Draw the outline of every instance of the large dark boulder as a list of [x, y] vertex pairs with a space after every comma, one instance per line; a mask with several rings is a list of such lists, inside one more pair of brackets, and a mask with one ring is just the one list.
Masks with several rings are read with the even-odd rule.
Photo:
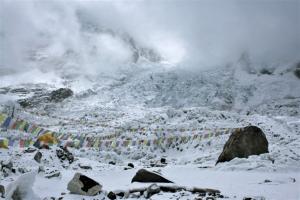
[[101, 192], [102, 187], [99, 183], [88, 177], [79, 173], [76, 173], [73, 178], [68, 184], [67, 188], [71, 193], [76, 194], [91, 196], [97, 195], [97, 194]]
[[135, 175], [132, 180], [131, 182], [136, 182], [153, 183], [173, 183], [173, 182], [163, 177], [157, 173], [148, 171], [144, 169], [140, 169]]
[[223, 151], [219, 157], [216, 164], [220, 162], [224, 162], [229, 161], [237, 157], [240, 158], [246, 158], [251, 155], [257, 155], [270, 152], [268, 150], [268, 143], [267, 139], [265, 135], [261, 129], [255, 126], [248, 126], [240, 129], [236, 129], [230, 136], [228, 140], [224, 146]]

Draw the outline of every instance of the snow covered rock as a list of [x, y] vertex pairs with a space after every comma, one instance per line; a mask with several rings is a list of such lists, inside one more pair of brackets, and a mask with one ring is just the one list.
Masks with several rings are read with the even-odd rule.
[[102, 187], [99, 183], [88, 177], [80, 173], [76, 173], [73, 178], [68, 184], [67, 188], [71, 193], [83, 195], [92, 196], [96, 195], [100, 192], [101, 192]]
[[8, 185], [7, 186], [5, 190], [5, 199], [11, 200], [9, 199], [18, 200], [36, 200], [38, 199], [36, 195], [34, 193], [32, 189], [32, 186], [35, 180], [35, 173], [31, 172], [32, 173], [27, 173], [20, 176], [17, 180], [13, 182]]
[[110, 191], [107, 196], [109, 199], [113, 200], [117, 199], [117, 197], [115, 193], [111, 191]]
[[60, 148], [62, 149], [57, 149], [56, 152], [57, 157], [61, 160], [62, 163], [64, 160], [68, 160], [70, 164], [74, 162], [74, 155], [66, 148]]
[[4, 198], [5, 196], [4, 197], [5, 193], [5, 187], [2, 185], [0, 185], [0, 189], [1, 197]]
[[34, 160], [38, 162], [39, 164], [41, 162], [42, 154], [39, 150], [35, 155], [34, 158]]
[[39, 92], [35, 92], [34, 95], [28, 98], [19, 99], [17, 102], [19, 103], [21, 107], [26, 108], [38, 107], [44, 103], [57, 103], [61, 102], [65, 99], [70, 97], [73, 96], [73, 92], [71, 89], [67, 88], [60, 88], [60, 89], [49, 92], [48, 91], [44, 92], [45, 91]]
[[161, 191], [160, 187], [156, 184], [152, 184], [147, 188], [146, 192], [146, 196], [145, 194], [146, 198], [150, 198], [151, 196], [160, 192]]
[[223, 151], [219, 157], [216, 163], [229, 161], [237, 157], [240, 158], [246, 158], [251, 155], [257, 155], [270, 152], [268, 150], [268, 141], [265, 135], [261, 129], [255, 126], [248, 126], [241, 129], [237, 129], [233, 132], [228, 140], [224, 146]]
[[147, 183], [152, 182], [169, 183], [173, 183], [173, 182], [169, 180], [154, 172], [151, 172], [144, 169], [140, 169], [135, 175], [132, 180], [131, 182], [142, 182]]
[[11, 160], [7, 160], [5, 161], [1, 161], [1, 169], [3, 170], [4, 168], [8, 168], [6, 169], [12, 170], [13, 166], [13, 164]]
[[78, 166], [82, 169], [90, 170], [93, 168], [91, 166], [87, 164], [79, 163], [79, 165]]
[[60, 89], [52, 91], [50, 94], [49, 99], [52, 102], [60, 102], [67, 98], [72, 96], [73, 95], [73, 91], [71, 89], [67, 88], [60, 88]]
[[44, 177], [50, 179], [56, 177], [60, 177], [61, 175], [60, 171], [56, 170], [49, 172], [46, 173]]

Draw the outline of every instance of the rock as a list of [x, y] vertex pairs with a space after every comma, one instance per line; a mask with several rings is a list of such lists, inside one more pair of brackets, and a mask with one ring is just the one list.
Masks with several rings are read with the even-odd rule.
[[67, 88], [60, 88], [60, 89], [52, 91], [49, 96], [49, 100], [52, 102], [60, 102], [67, 98], [72, 96], [73, 95], [73, 91], [71, 89]]
[[38, 199], [38, 198], [34, 193], [32, 189], [35, 179], [36, 174], [35, 172], [31, 172], [29, 173], [23, 174], [16, 179], [12, 182], [9, 183], [5, 188], [5, 199], [21, 200], [28, 199], [29, 195], [30, 197], [30, 199]]
[[166, 192], [173, 193], [177, 192], [177, 187], [175, 186], [160, 186], [161, 191]]
[[1, 163], [2, 167], [1, 170], [3, 170], [5, 168], [9, 169], [11, 171], [13, 167], [13, 164], [11, 160], [7, 161], [2, 161]]
[[147, 183], [151, 182], [155, 183], [173, 183], [173, 182], [163, 177], [157, 173], [148, 171], [144, 169], [140, 169], [135, 175], [133, 178], [131, 182], [142, 182]]
[[44, 166], [39, 166], [38, 171], [38, 173], [45, 172]]
[[110, 165], [114, 165], [117, 164], [113, 161], [110, 161], [109, 163]]
[[257, 196], [253, 197], [244, 197], [243, 200], [265, 200], [265, 197], [260, 196]]
[[41, 105], [43, 103], [49, 103], [53, 102], [56, 103], [61, 102], [65, 99], [72, 96], [73, 95], [73, 91], [71, 89], [65, 88], [60, 88], [60, 89], [52, 91], [53, 92], [44, 91], [36, 93], [31, 97], [23, 99], [21, 99], [17, 101], [23, 108], [32, 107], [37, 107]]
[[146, 198], [150, 198], [151, 196], [160, 192], [161, 191], [160, 187], [156, 184], [153, 184], [149, 186], [146, 191]]
[[57, 149], [56, 152], [57, 157], [61, 160], [62, 163], [64, 160], [68, 160], [70, 165], [72, 163], [74, 162], [74, 158], [73, 154], [69, 151], [68, 150], [67, 148], [60, 148], [62, 149]]
[[257, 155], [270, 152], [268, 150], [268, 143], [267, 139], [265, 135], [260, 128], [259, 128], [255, 126], [248, 126], [241, 129], [238, 129], [233, 132], [224, 146], [223, 151], [220, 155], [218, 159], [216, 164], [220, 162], [224, 162], [229, 161], [237, 157], [240, 158], [246, 158], [251, 155]]
[[126, 192], [121, 190], [116, 190], [118, 191], [114, 191], [115, 194], [120, 197], [124, 197]]
[[163, 164], [167, 164], [166, 161], [166, 159], [165, 158], [161, 158], [160, 162]]
[[2, 185], [0, 185], [0, 189], [1, 197], [4, 198], [5, 198], [5, 187]]
[[19, 170], [17, 171], [23, 174], [27, 172], [27, 170], [21, 167], [20, 167], [16, 170]]
[[100, 192], [101, 192], [102, 187], [99, 183], [88, 177], [79, 173], [76, 173], [73, 178], [68, 184], [67, 188], [71, 193], [83, 195], [92, 196], [96, 195]]
[[79, 166], [80, 168], [88, 170], [88, 169], [92, 169], [93, 168], [89, 165], [85, 165], [80, 163]]
[[42, 154], [39, 150], [35, 155], [34, 158], [34, 160], [38, 162], [39, 164], [41, 162]]
[[163, 164], [155, 163], [150, 163], [150, 167], [165, 167], [167, 165]]
[[55, 171], [48, 173], [43, 177], [50, 179], [55, 177], [59, 177], [61, 173], [58, 171]]
[[297, 65], [294, 71], [294, 75], [298, 78], [300, 79], [300, 62], [298, 63], [297, 64]]
[[128, 163], [128, 167], [134, 168], [134, 165], [132, 163]]
[[205, 189], [201, 188], [194, 187], [191, 191], [193, 193], [199, 193], [203, 195], [203, 193], [205, 197], [207, 191]]
[[115, 200], [117, 197], [115, 193], [111, 191], [110, 191], [107, 196], [110, 200]]
[[215, 198], [213, 197], [207, 197], [206, 200], [215, 200]]
[[36, 151], [36, 148], [29, 147], [29, 149], [28, 147], [25, 151], [24, 149], [24, 153], [32, 153]]

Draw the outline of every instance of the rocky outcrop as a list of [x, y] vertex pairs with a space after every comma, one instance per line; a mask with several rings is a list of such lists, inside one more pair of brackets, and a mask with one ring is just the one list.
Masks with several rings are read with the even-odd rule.
[[76, 173], [73, 178], [68, 184], [67, 188], [71, 193], [76, 194], [91, 196], [94, 196], [101, 192], [102, 187], [99, 183], [88, 177], [79, 173]]
[[140, 169], [135, 175], [132, 180], [131, 182], [142, 182], [147, 183], [151, 182], [156, 183], [173, 183], [173, 182], [163, 177], [157, 173], [148, 171], [144, 169]]
[[70, 97], [73, 96], [73, 92], [71, 89], [67, 88], [59, 88], [61, 89], [53, 90], [55, 91], [40, 93], [42, 92], [36, 93], [31, 97], [23, 99], [18, 100], [18, 103], [24, 108], [30, 107], [34, 107], [38, 106], [42, 103], [56, 103], [61, 102], [65, 99]]
[[60, 88], [60, 89], [52, 91], [49, 96], [49, 101], [54, 102], [60, 102], [67, 98], [72, 96], [73, 95], [73, 91], [71, 89], [67, 88]]
[[57, 149], [56, 152], [57, 157], [59, 158], [61, 162], [65, 162], [63, 161], [68, 160], [69, 164], [73, 163], [74, 161], [74, 155], [66, 148], [60, 148], [62, 149]]
[[218, 159], [216, 164], [220, 162], [224, 162], [229, 161], [237, 157], [240, 158], [246, 158], [251, 155], [257, 155], [270, 152], [268, 150], [268, 141], [265, 135], [261, 129], [255, 126], [248, 126], [240, 129], [236, 129], [230, 136], [228, 140], [224, 146], [223, 151], [220, 155]]

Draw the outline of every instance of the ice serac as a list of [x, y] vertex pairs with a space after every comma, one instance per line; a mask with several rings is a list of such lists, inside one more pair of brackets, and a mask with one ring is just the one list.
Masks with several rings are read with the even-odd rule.
[[154, 172], [151, 172], [144, 169], [140, 169], [135, 175], [132, 180], [131, 182], [142, 182], [147, 183], [151, 182], [156, 183], [154, 182], [161, 183], [173, 183], [173, 182], [169, 180]]
[[76, 173], [73, 178], [68, 184], [67, 188], [71, 193], [76, 194], [91, 196], [94, 196], [101, 192], [102, 187], [99, 183], [88, 177], [80, 173]]
[[257, 155], [270, 152], [268, 150], [268, 141], [265, 135], [261, 129], [255, 126], [248, 126], [240, 129], [236, 129], [230, 136], [228, 140], [224, 146], [223, 151], [219, 157], [216, 163], [229, 161], [237, 157], [240, 158], [246, 158], [251, 155]]

